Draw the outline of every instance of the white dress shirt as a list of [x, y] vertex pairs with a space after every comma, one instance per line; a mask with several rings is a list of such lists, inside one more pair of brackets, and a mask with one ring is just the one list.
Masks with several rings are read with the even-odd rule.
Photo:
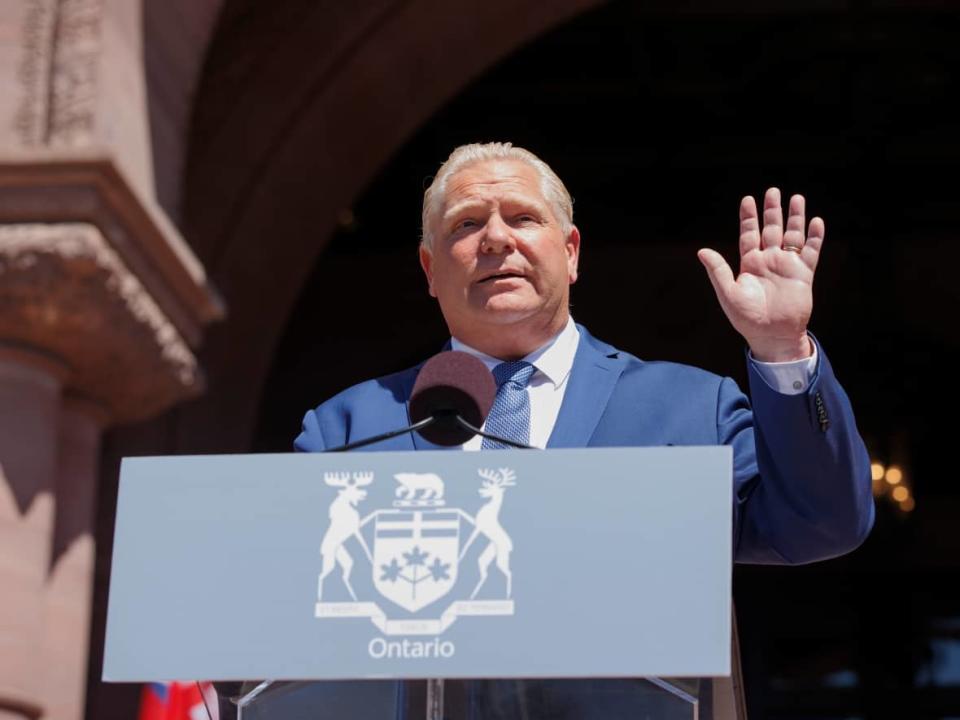
[[[529, 445], [538, 448], [545, 448], [555, 425], [567, 386], [580, 339], [580, 335], [572, 318], [568, 318], [567, 324], [559, 333], [539, 348], [522, 359], [537, 368], [528, 385], [530, 404], [530, 428]], [[816, 369], [817, 351], [814, 343], [814, 352], [810, 358], [787, 362], [771, 363], [757, 361], [750, 357], [750, 361], [768, 385], [776, 391], [785, 394], [799, 394], [806, 390]], [[454, 337], [451, 341], [451, 349], [469, 353], [477, 357], [492, 371], [502, 360], [485, 354], [463, 343]], [[462, 445], [464, 450], [481, 450], [482, 439], [478, 434]]]

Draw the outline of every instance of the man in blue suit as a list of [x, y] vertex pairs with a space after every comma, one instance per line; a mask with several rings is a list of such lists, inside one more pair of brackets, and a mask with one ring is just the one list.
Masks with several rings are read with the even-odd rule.
[[[773, 187], [764, 195], [762, 219], [751, 196], [740, 205], [740, 272], [736, 275], [720, 254], [705, 248], [698, 253], [727, 318], [747, 342], [752, 406], [734, 382], [694, 368], [664, 362], [645, 362], [596, 339], [569, 317], [569, 291], [577, 276], [581, 234], [573, 223], [571, 198], [559, 177], [535, 155], [509, 144], [493, 143], [458, 147], [438, 172], [424, 198], [421, 261], [431, 295], [436, 297], [452, 337], [451, 347], [475, 354], [493, 370], [500, 389], [487, 423], [537, 447], [689, 445], [730, 444], [734, 450], [734, 549], [737, 562], [804, 563], [844, 554], [863, 542], [874, 520], [868, 456], [857, 431], [851, 407], [823, 351], [806, 330], [812, 310], [812, 282], [825, 234], [821, 218], [806, 222], [804, 197], [792, 196], [784, 223], [780, 192]], [[410, 422], [407, 406], [418, 367], [354, 386], [307, 413], [296, 449], [317, 451], [405, 426]], [[379, 450], [436, 449], [419, 435], [406, 435], [375, 446]], [[465, 450], [491, 446], [477, 437], [465, 444]]]

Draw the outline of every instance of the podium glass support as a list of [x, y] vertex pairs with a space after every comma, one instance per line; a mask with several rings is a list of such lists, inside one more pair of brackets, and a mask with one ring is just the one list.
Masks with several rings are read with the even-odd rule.
[[363, 681], [296, 682], [278, 681], [216, 683], [219, 715], [209, 720], [332, 720], [349, 716], [375, 720], [575, 720], [747, 720], [743, 689], [736, 615], [731, 613], [731, 677], [707, 678], [565, 679], [479, 679], [475, 680]]
[[[230, 688], [218, 684], [219, 720], [332, 720], [348, 717], [362, 717], [371, 720], [538, 720], [549, 718], [553, 720], [610, 720], [616, 718], [662, 720], [745, 720], [745, 712], [738, 706], [735, 685], [731, 678], [704, 678], [682, 679], [638, 678], [633, 679], [520, 680], [368, 681], [303, 682], [267, 681]], [[230, 690], [237, 692], [232, 697], [222, 694]]]

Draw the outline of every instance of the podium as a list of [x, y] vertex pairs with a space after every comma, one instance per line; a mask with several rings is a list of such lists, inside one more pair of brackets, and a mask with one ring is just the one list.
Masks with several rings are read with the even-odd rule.
[[484, 718], [638, 718], [734, 720], [744, 715], [731, 604], [732, 527], [732, 452], [726, 446], [525, 451], [200, 456], [124, 459], [121, 473], [102, 679], [119, 682], [213, 679], [219, 692], [219, 718]]

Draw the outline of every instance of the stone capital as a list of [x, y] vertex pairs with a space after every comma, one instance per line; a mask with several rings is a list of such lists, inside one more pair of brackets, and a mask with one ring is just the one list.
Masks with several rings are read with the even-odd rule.
[[0, 336], [10, 354], [18, 348], [33, 348], [33, 358], [42, 355], [60, 359], [65, 367], [64, 386], [106, 408], [112, 422], [126, 422], [147, 418], [177, 402], [195, 395], [203, 389], [203, 378], [196, 359], [184, 335], [97, 227], [88, 223], [30, 224], [0, 225]]

